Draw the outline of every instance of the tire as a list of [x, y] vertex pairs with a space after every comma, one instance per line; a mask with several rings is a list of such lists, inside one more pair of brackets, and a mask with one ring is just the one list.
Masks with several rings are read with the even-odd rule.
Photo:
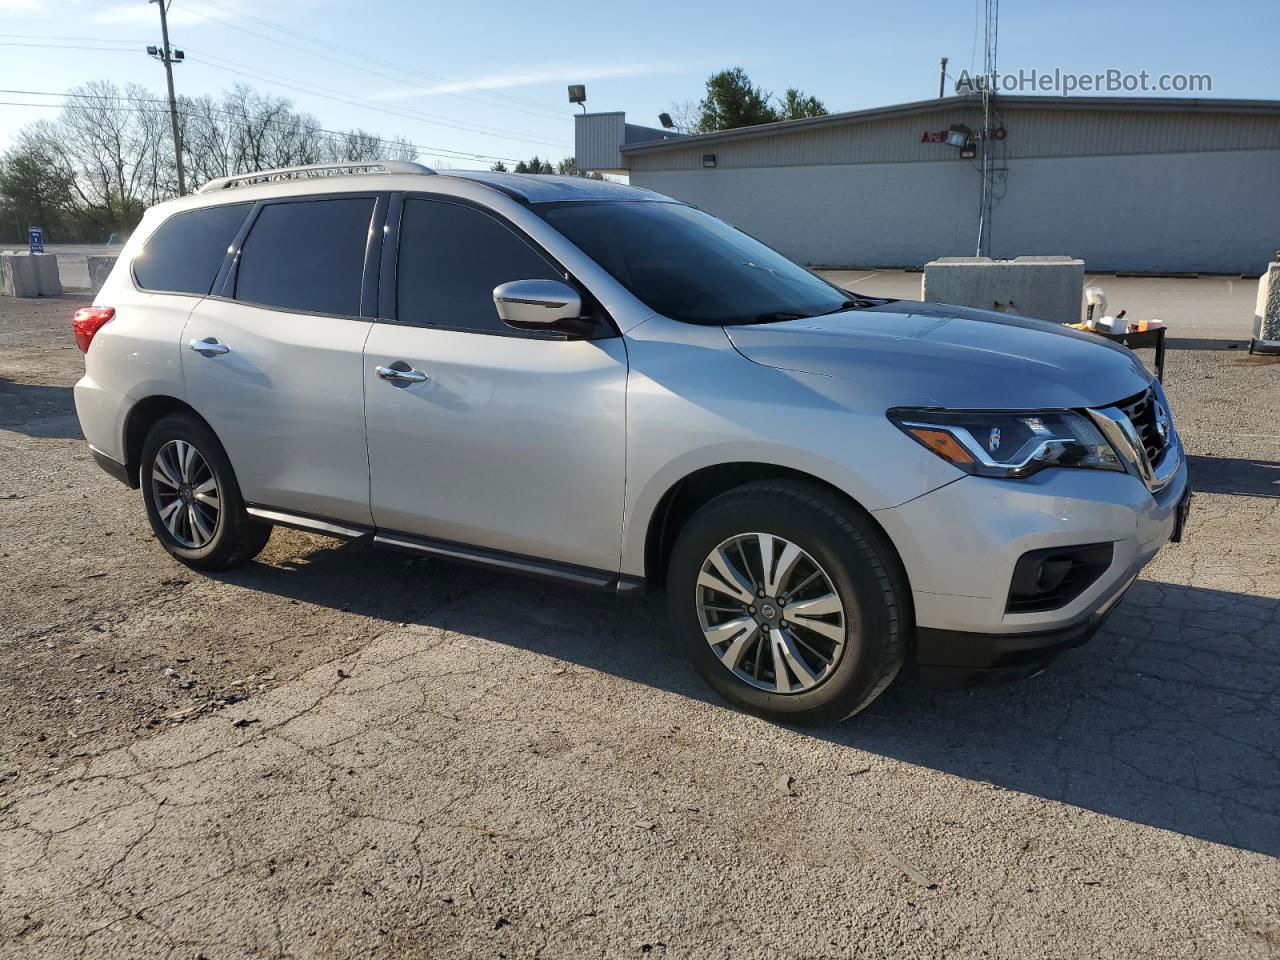
[[[713, 499], [696, 512], [679, 534], [668, 565], [667, 589], [670, 614], [678, 639], [698, 673], [728, 702], [772, 720], [797, 724], [833, 724], [865, 708], [891, 683], [901, 668], [913, 626], [909, 591], [894, 550], [879, 530], [856, 507], [814, 484], [792, 481], [761, 481], [739, 487]], [[729, 582], [712, 556], [720, 549], [740, 574], [747, 567], [750, 585], [741, 580], [727, 592], [718, 587]], [[774, 582], [769, 585], [760, 560], [767, 549], [773, 558]], [[742, 586], [755, 586], [758, 603], [746, 606]], [[759, 601], [759, 589], [768, 584], [774, 593]], [[725, 664], [740, 655], [736, 669]], [[756, 628], [756, 640], [742, 637]], [[784, 681], [777, 681], [779, 658]], [[793, 572], [783, 579], [783, 566]], [[768, 637], [768, 650], [759, 640]]]
[[[155, 535], [170, 554], [188, 566], [203, 570], [222, 570], [246, 563], [261, 551], [270, 537], [272, 526], [252, 519], [246, 512], [233, 469], [218, 439], [204, 423], [187, 414], [173, 414], [163, 417], [150, 430], [143, 444], [140, 465], [140, 483], [147, 515]], [[191, 476], [184, 475], [184, 460], [190, 468]], [[187, 459], [188, 447], [195, 453]]]

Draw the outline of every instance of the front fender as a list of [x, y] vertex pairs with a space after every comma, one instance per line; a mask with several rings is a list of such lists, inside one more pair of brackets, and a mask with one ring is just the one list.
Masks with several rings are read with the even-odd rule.
[[730, 464], [764, 464], [798, 471], [838, 488], [869, 511], [895, 506], [959, 478], [962, 473], [902, 434], [871, 397], [861, 395], [857, 382], [760, 366], [735, 351], [722, 328], [695, 326], [655, 316], [628, 334], [627, 480], [623, 511], [620, 569], [624, 575], [642, 576], [649, 523], [665, 494], [683, 479], [706, 467]]

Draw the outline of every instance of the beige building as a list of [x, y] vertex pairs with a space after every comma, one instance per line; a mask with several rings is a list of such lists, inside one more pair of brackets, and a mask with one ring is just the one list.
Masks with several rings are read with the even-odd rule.
[[917, 267], [934, 258], [975, 254], [981, 193], [981, 139], [991, 147], [991, 256], [1068, 255], [1085, 259], [1088, 270], [1115, 272], [1259, 274], [1280, 244], [1280, 102], [1200, 99], [999, 96], [990, 130], [983, 129], [980, 99], [952, 97], [686, 137], [628, 123], [621, 112], [578, 115], [575, 153], [582, 168], [628, 175], [632, 184], [655, 190], [713, 212], [808, 265]]

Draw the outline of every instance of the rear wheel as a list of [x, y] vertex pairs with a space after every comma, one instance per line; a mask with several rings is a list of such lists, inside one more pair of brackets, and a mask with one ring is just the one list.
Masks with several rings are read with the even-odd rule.
[[792, 723], [830, 723], [862, 710], [886, 688], [902, 666], [909, 629], [909, 597], [895, 558], [882, 535], [857, 509], [815, 485], [792, 482], [758, 482], [724, 493], [701, 508], [680, 532], [668, 569], [668, 603], [677, 635], [698, 672], [726, 699], [757, 714]]
[[272, 526], [253, 520], [246, 512], [231, 465], [215, 435], [200, 421], [186, 414], [170, 414], [156, 423], [146, 437], [141, 456], [141, 484], [146, 510], [155, 535], [173, 556], [192, 567], [209, 570], [225, 569], [249, 561], [262, 550], [270, 536]]

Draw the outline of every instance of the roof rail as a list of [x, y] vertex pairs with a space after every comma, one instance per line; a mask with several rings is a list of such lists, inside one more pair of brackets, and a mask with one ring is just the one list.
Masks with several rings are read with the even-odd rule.
[[392, 173], [434, 175], [435, 171], [421, 164], [409, 161], [387, 160], [381, 161], [302, 165], [216, 178], [201, 186], [196, 192], [202, 194], [227, 189], [284, 181], [342, 176]]

